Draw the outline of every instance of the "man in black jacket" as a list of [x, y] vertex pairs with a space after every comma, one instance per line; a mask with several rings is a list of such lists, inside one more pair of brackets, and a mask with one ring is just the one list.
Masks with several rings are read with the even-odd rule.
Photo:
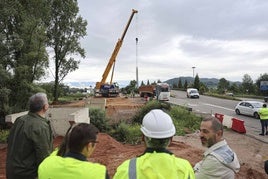
[[29, 110], [28, 114], [17, 118], [10, 132], [8, 139], [7, 157], [6, 164], [6, 175], [7, 179], [33, 179], [37, 178], [37, 170], [40, 163], [52, 152], [53, 148], [53, 140], [51, 127], [49, 121], [45, 118], [45, 114], [49, 107], [48, 101], [47, 97], [45, 93], [38, 93], [30, 97], [29, 102]]

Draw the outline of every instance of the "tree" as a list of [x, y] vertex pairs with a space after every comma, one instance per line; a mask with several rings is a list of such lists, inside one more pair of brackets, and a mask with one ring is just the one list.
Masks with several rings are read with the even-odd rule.
[[185, 80], [184, 85], [184, 86], [185, 91], [188, 87], [188, 83], [187, 80]]
[[221, 78], [219, 81], [217, 88], [218, 92], [222, 94], [226, 92], [229, 88], [229, 84], [230, 86], [229, 82], [229, 80], [228, 82], [225, 78]]
[[239, 92], [239, 88], [236, 83], [232, 83], [230, 87], [230, 91], [231, 91], [235, 94]]
[[45, 47], [46, 41], [46, 25], [45, 21], [49, 12], [46, 0], [35, 0], [21, 1], [12, 0], [8, 1], [0, 1], [0, 11], [1, 15], [0, 20], [1, 27], [0, 28], [0, 49], [1, 63], [4, 70], [11, 73], [11, 77], [8, 84], [11, 91], [9, 103], [13, 108], [13, 112], [20, 111], [26, 109], [29, 96], [36, 92], [36, 87], [32, 84], [35, 80], [39, 80], [45, 74], [45, 70], [48, 66], [48, 58]]
[[129, 94], [139, 93], [138, 92], [138, 91], [136, 87], [137, 82], [135, 81], [137, 80], [131, 80], [129, 85], [122, 89], [123, 92], [124, 90], [124, 93]]
[[79, 11], [78, 5], [76, 0], [51, 0], [51, 17], [49, 25], [47, 34], [49, 39], [48, 44], [54, 51], [54, 56], [53, 58], [55, 62], [55, 82], [53, 95], [54, 101], [58, 101], [59, 93], [58, 95], [58, 90], [60, 82], [67, 76], [67, 74], [77, 69], [80, 62], [79, 60], [73, 58], [71, 55], [76, 54], [74, 55], [79, 55], [84, 58], [85, 56], [85, 51], [80, 45], [79, 39], [86, 35], [86, 27], [87, 23], [82, 17], [77, 15]]
[[260, 85], [261, 81], [268, 81], [268, 73], [264, 73], [263, 75], [262, 73], [256, 81], [256, 85], [258, 94], [267, 95], [268, 95], [268, 91], [261, 91], [260, 89]]
[[0, 82], [0, 128], [5, 122], [5, 117], [9, 112], [10, 108], [9, 103], [9, 95], [11, 92], [11, 91], [8, 87], [8, 82], [10, 79], [11, 75], [4, 70], [2, 65], [0, 63], [0, 77], [1, 75]]
[[254, 92], [254, 86], [253, 81], [250, 76], [251, 75], [245, 74], [243, 77], [242, 82], [242, 86], [243, 92], [249, 94], [253, 94]]
[[200, 94], [204, 94], [205, 92], [209, 91], [208, 87], [204, 84], [205, 83], [200, 82], [199, 92]]
[[147, 81], [147, 85], [150, 85], [150, 83], [148, 79]]
[[198, 74], [195, 76], [193, 87], [199, 90], [200, 88], [200, 80]]
[[179, 78], [178, 84], [178, 88], [181, 89], [183, 88], [181, 78]]

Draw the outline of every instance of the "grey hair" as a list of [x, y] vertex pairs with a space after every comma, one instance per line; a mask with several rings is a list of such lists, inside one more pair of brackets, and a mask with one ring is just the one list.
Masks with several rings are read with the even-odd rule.
[[37, 93], [33, 95], [29, 98], [29, 111], [35, 113], [41, 111], [44, 106], [44, 105], [48, 104], [48, 102], [47, 95], [44, 93]]
[[223, 125], [222, 124], [216, 117], [210, 116], [211, 117], [207, 117], [203, 119], [202, 118], [202, 122], [211, 121], [212, 123], [212, 124], [211, 128], [216, 132], [220, 130], [224, 131], [223, 130]]

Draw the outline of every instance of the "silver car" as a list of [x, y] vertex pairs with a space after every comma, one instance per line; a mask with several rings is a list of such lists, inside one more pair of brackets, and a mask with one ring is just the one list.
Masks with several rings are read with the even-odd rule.
[[258, 112], [260, 108], [262, 108], [263, 103], [258, 101], [242, 101], [240, 102], [236, 105], [235, 110], [236, 114], [240, 115], [241, 114], [245, 115], [252, 116], [257, 119], [259, 119], [259, 115]]

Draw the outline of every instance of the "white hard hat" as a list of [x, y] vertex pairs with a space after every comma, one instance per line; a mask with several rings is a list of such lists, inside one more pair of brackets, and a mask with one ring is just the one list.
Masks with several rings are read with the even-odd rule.
[[161, 139], [171, 137], [175, 135], [176, 131], [175, 127], [171, 118], [168, 114], [159, 109], [154, 109], [152, 110], [144, 116], [141, 128], [142, 133], [147, 137], [158, 139]]

